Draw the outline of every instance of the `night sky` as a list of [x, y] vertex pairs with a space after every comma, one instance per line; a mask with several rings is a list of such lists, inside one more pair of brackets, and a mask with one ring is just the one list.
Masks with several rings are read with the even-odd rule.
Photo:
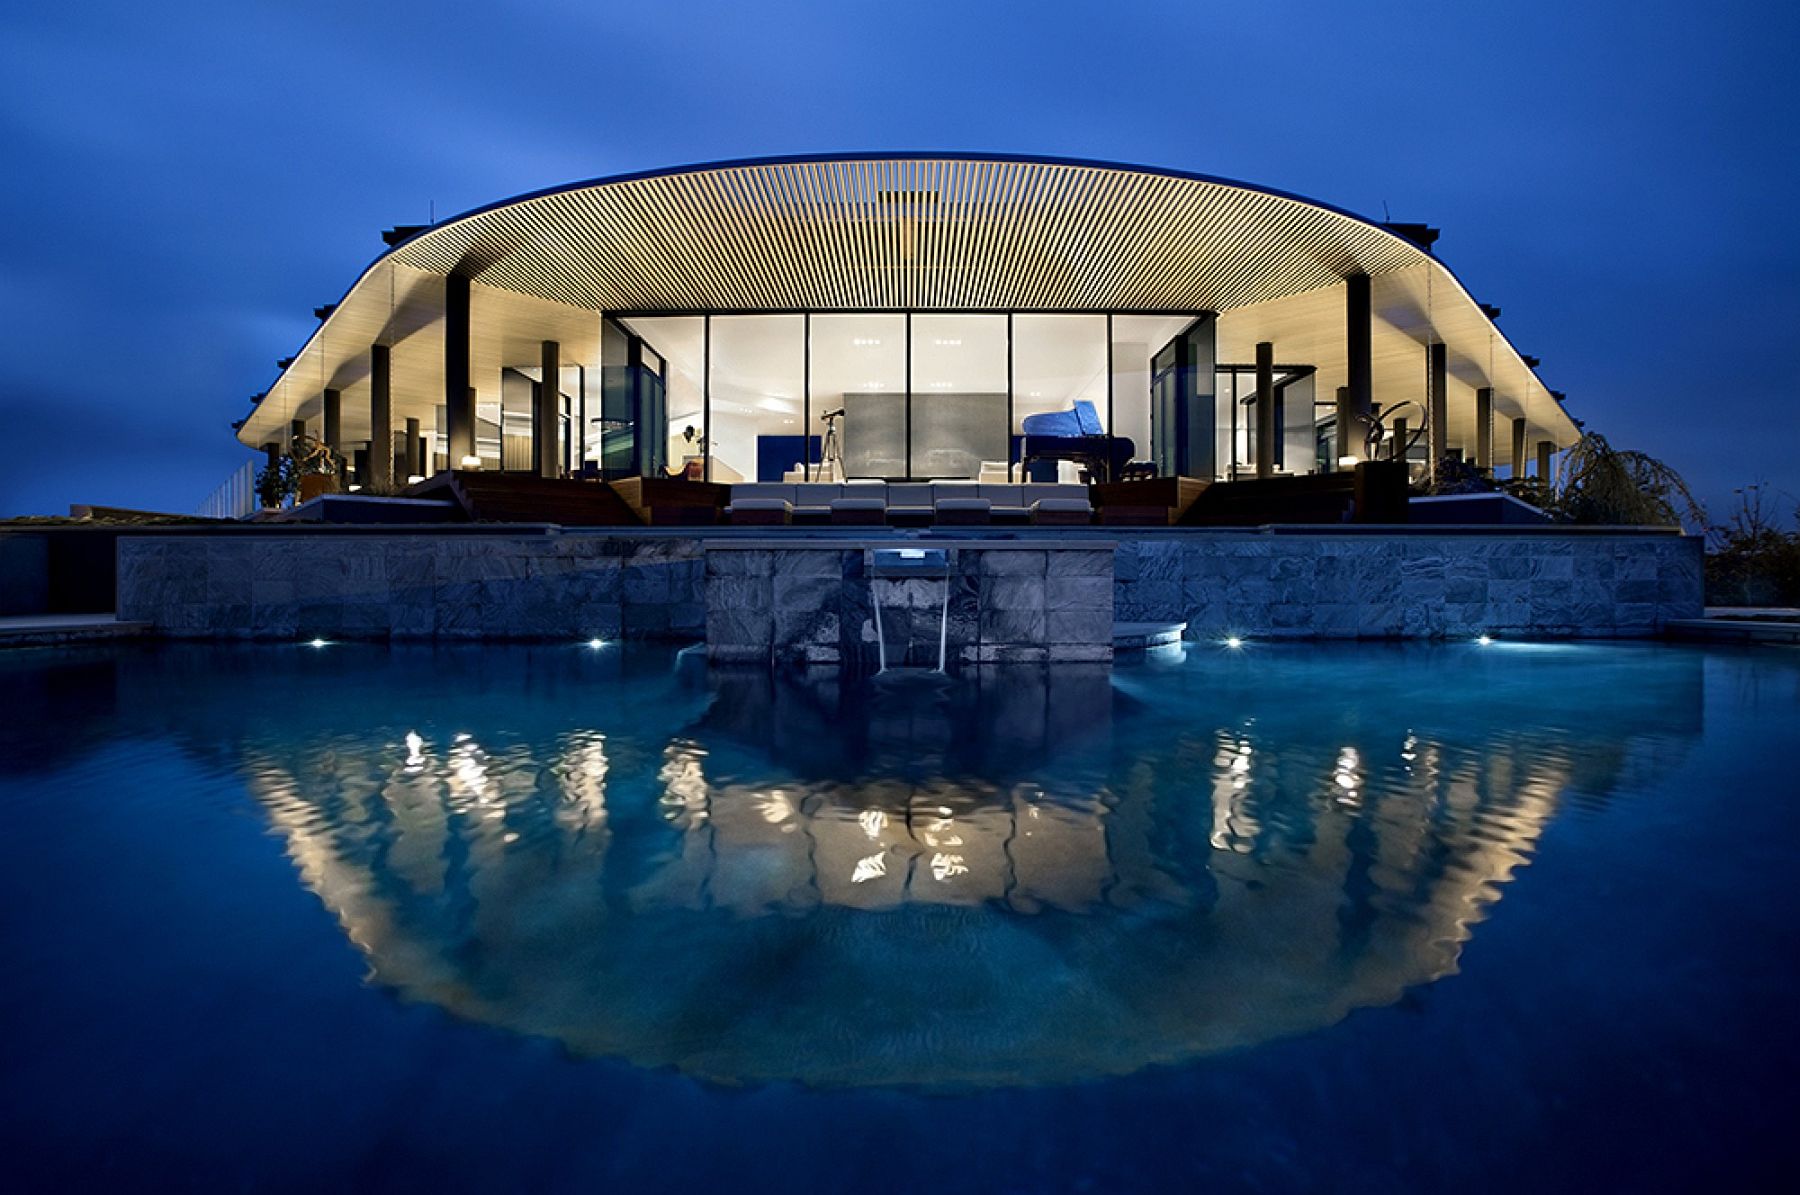
[[952, 4], [584, 3], [154, 3], [85, 0], [8, 7], [0, 37], [5, 251], [0, 256], [0, 514], [63, 513], [71, 501], [188, 512], [247, 455], [229, 427], [316, 325], [311, 308], [337, 300], [380, 248], [379, 231], [570, 180], [721, 158], [857, 150], [999, 151], [1098, 158], [1194, 170], [1296, 192], [1375, 218], [1428, 222], [1445, 230], [1436, 250], [1479, 299], [1505, 308], [1501, 326], [1589, 427], [1676, 465], [1719, 517], [1745, 482], [1800, 496], [1800, 390], [1790, 358], [1800, 338], [1800, 74], [1800, 7], [1790, 3], [1512, 2]]

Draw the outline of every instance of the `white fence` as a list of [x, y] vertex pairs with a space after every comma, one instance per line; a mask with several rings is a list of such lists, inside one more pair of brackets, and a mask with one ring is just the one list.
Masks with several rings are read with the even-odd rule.
[[258, 463], [247, 460], [201, 503], [194, 513], [202, 517], [222, 519], [237, 519], [255, 513], [258, 503], [255, 483]]

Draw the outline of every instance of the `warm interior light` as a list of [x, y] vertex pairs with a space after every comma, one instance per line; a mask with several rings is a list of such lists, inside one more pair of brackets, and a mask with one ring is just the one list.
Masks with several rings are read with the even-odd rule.
[[1343, 455], [1338, 458], [1338, 465], [1342, 468], [1352, 468], [1359, 463], [1359, 458], [1354, 455]]
[[460, 463], [460, 467], [467, 469], [477, 470], [481, 468], [482, 463], [481, 458], [477, 455], [466, 455], [461, 458]]
[[408, 475], [407, 484], [412, 485], [417, 484], [425, 480], [423, 475], [416, 474]]

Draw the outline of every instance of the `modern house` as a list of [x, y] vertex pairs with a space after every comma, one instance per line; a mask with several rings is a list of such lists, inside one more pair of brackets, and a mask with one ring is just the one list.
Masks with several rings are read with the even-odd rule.
[[519, 196], [425, 227], [400, 227], [339, 302], [317, 310], [320, 324], [238, 428], [244, 444], [276, 453], [299, 431], [322, 439], [345, 457], [350, 483], [388, 488], [451, 468], [601, 478], [684, 476], [716, 482], [1115, 480], [1125, 473], [1219, 480], [1342, 471], [1371, 456], [1406, 455], [1418, 474], [1450, 454], [1514, 476], [1543, 470], [1579, 433], [1553, 392], [1432, 249], [1435, 229], [1369, 221], [1320, 202], [1246, 184], [1161, 168], [1003, 155], [883, 153], [732, 161], [604, 178]]
[[1543, 476], [1580, 431], [1494, 320], [1432, 252], [1433, 229], [1375, 223], [1313, 201], [1228, 181], [1151, 168], [1002, 156], [880, 154], [729, 162], [604, 179], [526, 195], [424, 228], [399, 228], [240, 424], [240, 439], [274, 457], [290, 449], [380, 498], [328, 496], [273, 517], [119, 542], [118, 611], [173, 635], [273, 638], [703, 638], [712, 663], [868, 667], [1100, 662], [1178, 637], [1233, 646], [1254, 638], [1630, 637], [1701, 612], [1700, 542], [1672, 528], [1569, 528], [1507, 494], [1411, 494], [1431, 473]]

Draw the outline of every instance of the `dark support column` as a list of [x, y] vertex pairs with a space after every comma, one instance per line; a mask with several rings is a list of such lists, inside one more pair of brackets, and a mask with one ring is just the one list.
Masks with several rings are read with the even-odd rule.
[[1476, 424], [1475, 465], [1484, 470], [1491, 470], [1493, 466], [1492, 453], [1492, 411], [1494, 390], [1490, 387], [1481, 387], [1476, 392], [1475, 415]]
[[470, 384], [470, 280], [465, 276], [453, 274], [446, 277], [445, 304], [445, 365], [444, 372], [448, 466], [453, 470], [462, 467], [463, 458], [475, 455], [475, 410], [474, 391]]
[[374, 452], [375, 445], [372, 443], [366, 447], [355, 449], [352, 454], [353, 470], [356, 480], [356, 484], [360, 487], [367, 487], [372, 467], [371, 462]]
[[1255, 346], [1256, 394], [1256, 422], [1255, 465], [1257, 478], [1267, 478], [1273, 476], [1275, 468], [1275, 439], [1279, 433], [1275, 418], [1275, 398], [1273, 376], [1274, 346], [1269, 342], [1260, 342]]
[[405, 422], [405, 448], [404, 455], [406, 475], [409, 479], [413, 477], [423, 477], [427, 474], [426, 455], [420, 420], [416, 418], [408, 418]]
[[1363, 446], [1360, 431], [1352, 401], [1350, 386], [1337, 388], [1336, 397], [1336, 434], [1334, 467], [1341, 469], [1345, 467], [1342, 461], [1351, 456], [1361, 458]]
[[386, 488], [392, 485], [395, 461], [391, 396], [391, 346], [377, 344], [371, 347], [370, 447], [369, 469], [366, 476], [359, 475], [359, 483]]
[[326, 446], [335, 454], [338, 462], [338, 475], [341, 482], [345, 474], [346, 454], [341, 436], [341, 391], [328, 388], [323, 391], [322, 437]]
[[1346, 278], [1347, 386], [1352, 415], [1356, 426], [1351, 435], [1350, 452], [1361, 457], [1373, 409], [1372, 382], [1372, 313], [1371, 280], [1366, 274], [1355, 274]]
[[295, 439], [307, 435], [307, 426], [305, 420], [299, 419], [294, 419], [290, 421], [289, 432], [290, 443]]
[[265, 442], [262, 447], [265, 457], [266, 466], [271, 470], [277, 468], [279, 459], [281, 455], [281, 444], [276, 441]]
[[584, 364], [577, 366], [577, 394], [578, 410], [573, 425], [573, 439], [571, 471], [577, 474], [584, 474], [586, 470], [587, 455], [588, 403], [587, 370]]
[[1429, 475], [1435, 479], [1441, 461], [1448, 449], [1447, 386], [1447, 346], [1442, 342], [1435, 342], [1429, 348], [1428, 426], [1427, 436], [1429, 444]]
[[535, 472], [542, 477], [556, 477], [559, 471], [557, 458], [558, 434], [560, 423], [560, 345], [555, 340], [541, 341], [541, 364], [542, 379], [534, 392], [531, 424]]
[[1517, 417], [1512, 420], [1511, 475], [1514, 480], [1525, 478], [1526, 474], [1525, 460], [1527, 429], [1525, 417]]
[[1554, 450], [1554, 442], [1549, 440], [1539, 440], [1536, 445], [1537, 463], [1537, 476], [1547, 486], [1551, 483], [1551, 477], [1552, 455]]
[[1391, 431], [1391, 442], [1389, 453], [1391, 459], [1404, 459], [1406, 441], [1409, 431], [1409, 424], [1407, 419], [1403, 417], [1394, 419]]

